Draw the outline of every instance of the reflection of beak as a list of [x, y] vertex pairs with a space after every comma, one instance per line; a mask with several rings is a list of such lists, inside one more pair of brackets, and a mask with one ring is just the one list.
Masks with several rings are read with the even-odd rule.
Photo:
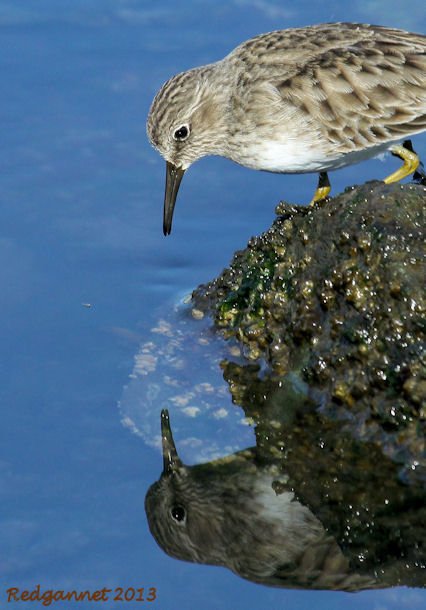
[[166, 180], [164, 204], [163, 229], [164, 235], [170, 235], [172, 223], [174, 209], [177, 195], [182, 178], [185, 172], [185, 170], [176, 166], [169, 162], [166, 162]]
[[177, 453], [171, 429], [168, 410], [161, 410], [161, 433], [162, 439], [163, 461], [163, 475], [170, 474], [177, 469], [183, 466], [183, 465]]

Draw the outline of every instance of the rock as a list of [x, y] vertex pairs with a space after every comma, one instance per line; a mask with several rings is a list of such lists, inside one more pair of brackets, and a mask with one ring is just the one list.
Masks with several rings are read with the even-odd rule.
[[387, 454], [424, 478], [424, 447], [426, 391], [425, 317], [424, 216], [426, 189], [420, 185], [385, 185], [381, 182], [372, 182], [352, 189], [320, 205], [304, 207], [281, 203], [278, 207], [279, 216], [267, 232], [250, 240], [246, 249], [236, 253], [230, 265], [217, 279], [194, 290], [192, 298], [194, 308], [213, 317], [215, 327], [227, 337], [237, 338], [250, 362], [266, 362], [266, 371], [272, 380], [294, 374], [321, 398], [322, 412], [345, 422], [360, 439], [377, 441]]

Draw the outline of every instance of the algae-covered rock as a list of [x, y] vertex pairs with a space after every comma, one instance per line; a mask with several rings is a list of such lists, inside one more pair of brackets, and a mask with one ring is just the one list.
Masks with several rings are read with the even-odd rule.
[[420, 185], [385, 185], [379, 181], [351, 189], [322, 205], [302, 207], [281, 203], [277, 209], [278, 217], [267, 232], [250, 240], [246, 249], [236, 253], [229, 267], [215, 280], [198, 288], [192, 295], [195, 310], [211, 314], [215, 325], [227, 337], [234, 337], [241, 342], [245, 356], [253, 362], [265, 361], [271, 378], [295, 374], [311, 388], [321, 393], [324, 413], [349, 421], [360, 439], [380, 440], [388, 454], [410, 463], [412, 469], [420, 469], [424, 453], [424, 428], [426, 412], [425, 296], [424, 231], [425, 187]]

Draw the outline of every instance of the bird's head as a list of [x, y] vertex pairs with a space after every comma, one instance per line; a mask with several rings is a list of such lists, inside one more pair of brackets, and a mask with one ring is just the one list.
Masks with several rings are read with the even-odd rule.
[[151, 486], [147, 493], [145, 501], [145, 509], [150, 530], [157, 543], [171, 556], [187, 561], [220, 564], [222, 539], [223, 511], [221, 504], [215, 500], [210, 486], [199, 482], [194, 474], [194, 467], [185, 466], [180, 459], [174, 443], [167, 410], [161, 412], [161, 426], [163, 457], [163, 471], [159, 480]]
[[197, 160], [207, 155], [220, 153], [221, 146], [226, 134], [226, 126], [223, 114], [223, 107], [220, 101], [220, 92], [212, 84], [211, 75], [214, 69], [214, 64], [180, 73], [166, 82], [154, 98], [147, 120], [147, 134], [151, 143], [160, 153], [166, 161], [166, 183], [164, 205], [163, 231], [165, 235], [170, 235], [174, 208], [179, 187], [185, 171]]

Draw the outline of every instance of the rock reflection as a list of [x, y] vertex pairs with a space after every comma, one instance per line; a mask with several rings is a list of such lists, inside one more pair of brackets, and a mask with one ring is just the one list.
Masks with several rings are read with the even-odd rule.
[[[371, 443], [360, 442], [344, 432], [344, 423], [323, 418], [318, 407], [318, 399], [292, 378], [273, 381], [259, 379], [256, 371], [237, 366], [238, 372], [228, 362], [225, 373], [236, 403], [243, 397], [246, 415], [252, 418], [256, 427], [256, 446], [205, 464], [186, 466], [180, 460], [174, 443], [167, 410], [161, 413], [164, 469], [159, 481], [153, 484], [147, 493], [145, 506], [151, 533], [161, 548], [170, 555], [183, 560], [227, 567], [243, 578], [266, 585], [293, 588], [330, 589], [352, 591], [401, 585], [422, 587], [426, 585], [425, 540], [426, 509], [424, 485], [417, 480], [410, 481], [399, 477], [399, 466], [384, 455], [381, 448]], [[244, 374], [252, 379], [254, 373], [258, 383], [243, 384]]]

